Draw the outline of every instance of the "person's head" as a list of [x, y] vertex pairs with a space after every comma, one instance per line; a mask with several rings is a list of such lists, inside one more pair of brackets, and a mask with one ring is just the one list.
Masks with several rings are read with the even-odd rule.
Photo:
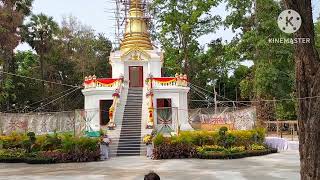
[[149, 174], [145, 175], [144, 180], [160, 180], [159, 174], [158, 176], [155, 172], [150, 172]]

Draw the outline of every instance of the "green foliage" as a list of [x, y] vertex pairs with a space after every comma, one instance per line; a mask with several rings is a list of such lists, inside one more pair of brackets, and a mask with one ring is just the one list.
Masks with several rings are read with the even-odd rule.
[[[105, 35], [97, 33], [90, 27], [82, 24], [75, 18], [71, 16], [64, 19], [60, 26], [50, 17], [43, 14], [39, 14], [27, 19], [19, 34], [22, 38], [22, 41], [27, 43], [34, 49], [36, 53], [31, 51], [15, 52], [12, 62], [10, 66], [14, 67], [12, 73], [24, 76], [51, 81], [59, 83], [75, 85], [82, 85], [85, 76], [96, 74], [97, 77], [106, 78], [111, 77], [111, 67], [108, 61], [110, 53], [112, 48], [112, 44]], [[0, 86], [0, 109], [12, 112], [27, 112], [36, 110], [41, 111], [52, 111], [71, 110], [78, 109], [83, 107], [83, 97], [80, 91], [76, 91], [68, 96], [44, 107], [40, 109], [36, 109], [42, 104], [46, 104], [56, 98], [61, 93], [71, 88], [55, 84], [45, 83], [24, 78], [7, 75], [3, 85], [4, 86]], [[0, 59], [2, 59], [1, 52]], [[41, 100], [46, 99], [46, 101]]]
[[315, 24], [315, 31], [316, 37], [315, 35], [316, 46], [318, 50], [319, 53], [320, 51], [320, 18], [318, 18]]
[[165, 143], [158, 146], [157, 145], [153, 151], [153, 155], [154, 159], [175, 159], [188, 158], [192, 158], [196, 157], [197, 153], [196, 152], [196, 148], [193, 146], [189, 144], [177, 144]]
[[43, 145], [44, 150], [49, 150], [60, 149], [62, 144], [62, 140], [61, 139], [55, 131], [53, 135], [46, 135], [46, 139], [44, 143], [44, 147]]
[[191, 65], [200, 49], [197, 40], [200, 36], [213, 32], [217, 27], [220, 20], [220, 16], [214, 16], [209, 13], [211, 9], [219, 4], [220, 0], [196, 0], [192, 1], [174, 0], [156, 0], [151, 4], [151, 9], [156, 17], [153, 30], [156, 37], [161, 43], [162, 46], [165, 51], [165, 67], [169, 68], [166, 73], [173, 75], [178, 72], [183, 72], [189, 74]]
[[214, 146], [220, 146], [228, 149], [235, 146], [238, 147], [243, 146], [247, 149], [249, 149], [250, 145], [255, 144], [263, 144], [265, 136], [265, 129], [245, 130], [224, 131], [228, 129], [222, 128], [219, 135], [219, 131], [185, 131], [181, 132], [178, 136], [175, 136], [167, 138], [163, 137], [163, 135], [159, 134], [153, 139], [153, 142], [156, 147], [163, 144], [185, 144], [197, 146], [207, 146], [205, 145]]
[[24, 158], [26, 153], [26, 151], [22, 149], [1, 149], [0, 152], [0, 157], [11, 158]]
[[197, 152], [199, 153], [203, 153], [207, 151], [216, 152], [222, 152], [226, 150], [224, 147], [216, 145], [205, 145], [207, 146], [202, 146], [197, 148]]
[[[230, 12], [225, 21], [225, 25], [235, 30], [240, 28], [242, 31], [237, 37], [232, 40], [231, 44], [233, 44], [241, 60], [250, 60], [254, 62], [254, 65], [250, 74], [240, 82], [241, 97], [253, 99], [287, 99], [294, 98], [293, 94], [294, 90], [294, 83], [295, 77], [294, 72], [293, 45], [291, 44], [269, 43], [269, 38], [289, 38], [293, 36], [284, 33], [278, 28], [276, 16], [277, 18], [283, 8], [281, 2], [270, 0], [259, 0], [255, 1], [247, 0], [227, 0], [227, 7]], [[281, 101], [276, 103], [277, 110], [275, 111], [262, 105], [257, 110], [257, 117], [270, 118], [271, 117], [264, 117], [263, 115], [267, 111], [273, 111], [268, 113], [276, 114], [276, 118], [295, 119], [295, 102], [290, 102], [290, 104]], [[263, 119], [266, 120], [273, 120], [271, 119]]]
[[163, 135], [162, 134], [158, 134], [154, 137], [153, 142], [155, 146], [157, 146], [163, 144], [165, 141], [165, 139]]
[[251, 146], [251, 150], [264, 150], [267, 148], [265, 146], [257, 144], [252, 144]]
[[255, 156], [260, 156], [269, 154], [273, 153], [277, 153], [277, 150], [275, 149], [256, 150], [254, 151], [241, 151], [243, 149], [239, 148], [239, 149], [235, 151], [239, 151], [239, 152], [230, 153], [214, 152], [210, 151], [206, 151], [202, 153], [198, 153], [198, 158], [203, 159], [236, 159], [248, 157]]
[[181, 137], [181, 139], [189, 139], [192, 143], [193, 144], [197, 146], [200, 146], [213, 144], [217, 144], [218, 138], [218, 132], [211, 131], [184, 131], [179, 134], [179, 137]]
[[237, 153], [245, 151], [245, 147], [243, 146], [240, 146], [236, 147], [232, 147], [228, 149], [228, 153]]
[[0, 141], [2, 142], [4, 150], [5, 149], [9, 149], [22, 148], [23, 146], [23, 142], [29, 139], [28, 138], [25, 134], [24, 134], [13, 132], [10, 135], [6, 136], [0, 136]]
[[0, 136], [0, 142], [3, 142], [3, 149], [0, 149], [0, 162], [24, 162], [34, 164], [60, 163], [71, 162], [80, 162], [97, 161], [100, 157], [100, 153], [99, 138], [79, 137], [75, 137], [67, 133], [59, 134], [55, 133], [51, 135], [45, 135], [35, 136], [34, 132], [30, 132], [26, 134], [13, 133], [9, 136]]
[[219, 135], [222, 136], [226, 135], [226, 134], [228, 130], [228, 128], [224, 126], [220, 128], [219, 131]]

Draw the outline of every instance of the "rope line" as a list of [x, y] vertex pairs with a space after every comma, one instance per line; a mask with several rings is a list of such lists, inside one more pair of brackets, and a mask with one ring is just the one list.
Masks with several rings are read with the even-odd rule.
[[53, 103], [67, 96], [80, 89], [82, 88], [79, 87], [75, 89], [74, 90], [63, 95], [51, 101], [46, 104], [39, 107], [31, 111], [32, 112], [33, 112], [48, 105]]
[[41, 100], [33, 103], [28, 106], [30, 107], [23, 107], [19, 108], [11, 109], [5, 112], [9, 113], [13, 111], [18, 111], [22, 110], [23, 111], [27, 108], [32, 108], [32, 106], [36, 104], [41, 103], [51, 98], [54, 98], [59, 95], [62, 94], [66, 93], [71, 90], [76, 89], [74, 88], [70, 88], [70, 89], [63, 91], [48, 97]]
[[[287, 101], [304, 100], [306, 100], [320, 98], [320, 94], [319, 96], [312, 96], [306, 97], [294, 98], [288, 99], [290, 98], [278, 99], [270, 99], [272, 100], [264, 99], [259, 100], [243, 101], [237, 101], [229, 99], [218, 94], [216, 95], [227, 100], [229, 101], [220, 101], [223, 102], [235, 102], [239, 103], [244, 102], [252, 102], [250, 103], [259, 102], [272, 102]], [[191, 83], [189, 83], [191, 86], [196, 87], [210, 93], [213, 93], [203, 88], [198, 86]]]
[[50, 81], [39, 79], [31, 77], [20, 75], [12, 73], [2, 71], [2, 73], [9, 75], [10, 75], [23, 78], [37, 81], [46, 82], [48, 83], [60, 85], [64, 86], [77, 88], [81, 86], [70, 85], [68, 84], [61, 83]]

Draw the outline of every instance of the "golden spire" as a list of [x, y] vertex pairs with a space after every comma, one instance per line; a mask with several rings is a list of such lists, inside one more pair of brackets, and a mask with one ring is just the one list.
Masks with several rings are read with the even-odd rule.
[[133, 48], [137, 47], [144, 50], [151, 50], [153, 49], [148, 30], [148, 26], [146, 21], [144, 17], [144, 9], [143, 11], [141, 0], [130, 0], [130, 7], [129, 12], [128, 19], [126, 23], [125, 30], [124, 38], [122, 41], [120, 45], [120, 50], [125, 51], [127, 51]]

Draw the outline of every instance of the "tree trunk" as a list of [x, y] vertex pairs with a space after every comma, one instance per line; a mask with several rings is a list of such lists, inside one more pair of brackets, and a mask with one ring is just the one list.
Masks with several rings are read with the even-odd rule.
[[320, 146], [319, 142], [320, 138], [320, 98], [315, 96], [320, 96], [320, 60], [319, 55], [315, 47], [315, 39], [311, 0], [285, 0], [286, 8], [295, 10], [301, 15], [302, 21], [302, 27], [295, 33], [294, 37], [297, 38], [301, 37], [306, 38], [310, 38], [311, 43], [303, 44], [295, 44], [295, 52], [296, 76], [297, 97], [300, 98], [298, 102], [299, 138], [300, 161], [301, 163], [301, 180], [320, 180]]
[[273, 102], [271, 101], [262, 101], [262, 98], [260, 97], [258, 97], [256, 102], [254, 104], [256, 107], [256, 116], [257, 118], [256, 123], [256, 127], [263, 128], [267, 128], [267, 124], [266, 121], [275, 121], [276, 119], [275, 114], [275, 107]]

